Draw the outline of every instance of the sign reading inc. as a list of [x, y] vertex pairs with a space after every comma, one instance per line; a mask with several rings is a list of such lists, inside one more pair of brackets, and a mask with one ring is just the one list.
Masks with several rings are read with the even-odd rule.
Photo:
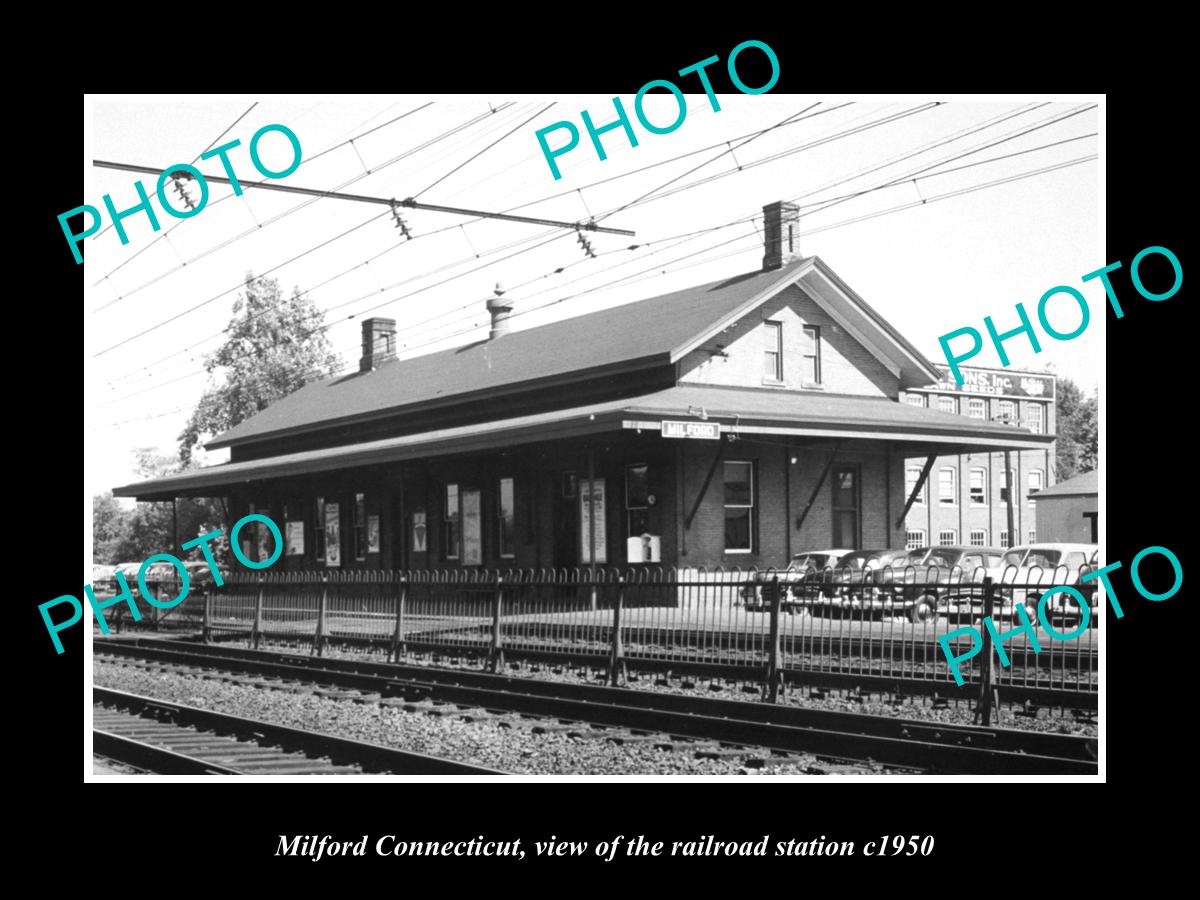
[[661, 435], [665, 438], [683, 438], [720, 440], [720, 424], [715, 422], [669, 421], [665, 420], [661, 422]]

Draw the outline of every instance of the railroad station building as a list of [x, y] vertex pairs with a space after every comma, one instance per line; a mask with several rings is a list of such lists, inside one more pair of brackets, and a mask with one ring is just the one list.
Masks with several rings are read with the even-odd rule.
[[[1052, 440], [1035, 448], [1009, 451], [1009, 474], [1006, 476], [1005, 453], [993, 451], [938, 456], [906, 517], [906, 546], [965, 545], [1002, 548], [1051, 538], [1038, 532], [1034, 495], [1054, 483], [1055, 446]], [[1037, 435], [1052, 436], [1056, 429], [1056, 375], [1001, 369], [960, 367], [964, 384], [956, 385], [947, 366], [935, 365], [939, 377], [934, 385], [903, 390], [904, 403], [980, 421], [1005, 422]], [[925, 459], [913, 458], [906, 463], [906, 482], [911, 488], [919, 478]], [[1012, 489], [1013, 537], [1008, 534], [1008, 498]]]
[[[1051, 403], [1037, 430], [905, 401], [941, 379], [941, 373], [819, 258], [798, 253], [799, 211], [791, 204], [765, 206], [763, 264], [756, 271], [536, 327], [509, 331], [509, 317], [522, 300], [500, 293], [485, 302], [492, 318], [488, 339], [412, 358], [397, 359], [395, 322], [380, 317], [365, 320], [359, 371], [313, 382], [207, 443], [230, 449], [230, 462], [117, 488], [113, 493], [154, 502], [186, 496], [224, 496], [232, 523], [250, 511], [268, 514], [283, 530], [286, 552], [272, 568], [570, 568], [583, 566], [768, 567], [807, 549], [903, 546], [921, 485], [905, 483], [911, 460], [984, 459], [1007, 450], [1043, 458], [1053, 443]], [[250, 558], [269, 556], [270, 545], [245, 529], [238, 538]]]

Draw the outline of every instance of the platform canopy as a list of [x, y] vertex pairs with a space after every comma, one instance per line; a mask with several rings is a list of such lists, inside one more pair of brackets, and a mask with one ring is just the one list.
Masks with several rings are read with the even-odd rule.
[[801, 445], [810, 440], [887, 442], [892, 451], [913, 456], [1046, 448], [1055, 435], [1033, 433], [1016, 427], [904, 404], [887, 398], [788, 392], [702, 385], [679, 385], [644, 395], [523, 416], [206, 467], [115, 488], [114, 495], [159, 501], [182, 496], [220, 496], [230, 487], [279, 478], [397, 462], [487, 452], [501, 448], [618, 432], [663, 432], [663, 421], [702, 423], [719, 438], [777, 436]]

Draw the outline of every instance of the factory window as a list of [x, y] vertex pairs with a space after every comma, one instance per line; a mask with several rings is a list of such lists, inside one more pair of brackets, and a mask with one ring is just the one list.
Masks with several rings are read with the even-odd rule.
[[968, 413], [971, 418], [982, 419], [986, 419], [986, 401], [982, 399], [973, 398], [968, 400]]
[[804, 383], [816, 385], [821, 383], [820, 330], [819, 326], [805, 325], [803, 329], [803, 343], [802, 356], [803, 364], [802, 377]]
[[361, 493], [356, 493], [353, 514], [353, 528], [355, 559], [360, 561], [366, 558], [367, 548], [365, 495]]
[[973, 529], [970, 533], [970, 546], [975, 547], [983, 547], [987, 545], [987, 534], [986, 530], [980, 529]]
[[958, 411], [956, 398], [948, 396], [942, 396], [938, 398], [938, 408], [940, 412], [952, 414], [957, 414]]
[[783, 381], [782, 352], [783, 348], [782, 339], [782, 324], [778, 322], [766, 321], [764, 325], [764, 377], [769, 380], [778, 381]]
[[[906, 497], [911, 496], [923, 469], [919, 467], [908, 467], [906, 470]], [[928, 480], [926, 480], [914, 500], [914, 504], [919, 505], [925, 505], [927, 501], [928, 489]]]
[[939, 505], [956, 506], [958, 502], [956, 480], [956, 469], [949, 467], [944, 467], [939, 470]]
[[649, 532], [649, 519], [650, 497], [648, 482], [648, 465], [643, 463], [629, 465], [625, 466], [625, 504], [627, 515], [627, 537], [635, 537]]
[[318, 496], [315, 502], [314, 525], [314, 536], [315, 558], [319, 561], [324, 561], [326, 556], [325, 533], [325, 523], [326, 519], [325, 502], [324, 497]]
[[1030, 529], [1028, 532], [1028, 542], [1032, 544], [1037, 541], [1036, 534], [1036, 529]]
[[446, 484], [445, 503], [443, 514], [443, 557], [447, 560], [458, 560], [460, 556], [461, 536], [461, 527], [459, 489], [458, 484]]
[[1016, 405], [1013, 401], [1005, 400], [1000, 400], [998, 406], [1000, 420], [1008, 424], [1018, 425], [1018, 420], [1016, 410]]
[[1007, 529], [1000, 532], [1000, 537], [999, 546], [1002, 548], [1008, 548], [1010, 545], [1009, 533]]
[[912, 550], [925, 546], [925, 531], [918, 529], [916, 530], [910, 530], [906, 531], [906, 550]]
[[833, 542], [836, 547], [861, 548], [859, 529], [860, 508], [859, 471], [857, 466], [836, 467], [833, 472], [832, 521], [832, 534]]
[[925, 396], [921, 394], [913, 394], [911, 393], [906, 396], [906, 403], [911, 406], [924, 408], [926, 404], [925, 401]]
[[1027, 407], [1027, 421], [1029, 426], [1029, 430], [1036, 434], [1042, 434], [1044, 429], [1043, 420], [1043, 407], [1037, 403], [1030, 403]]
[[514, 499], [514, 479], [509, 477], [499, 479], [497, 512], [498, 520], [498, 553], [501, 558], [513, 558], [515, 554]]
[[725, 553], [748, 553], [753, 551], [754, 521], [754, 482], [753, 463], [746, 461], [725, 461], [724, 469]]
[[972, 506], [988, 506], [987, 478], [987, 470], [983, 468], [971, 468], [969, 475], [969, 486], [970, 502]]
[[1028, 499], [1029, 505], [1035, 505], [1036, 498], [1032, 495], [1036, 492], [1044, 489], [1044, 472], [1040, 469], [1032, 469], [1028, 474], [1028, 479], [1029, 495]]
[[939, 536], [938, 540], [940, 546], [954, 545], [957, 544], [957, 539], [958, 535], [957, 530], [951, 529], [939, 531]]

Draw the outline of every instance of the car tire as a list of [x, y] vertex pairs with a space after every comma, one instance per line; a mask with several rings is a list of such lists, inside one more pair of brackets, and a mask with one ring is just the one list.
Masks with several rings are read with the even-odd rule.
[[936, 598], [929, 595], [925, 595], [920, 597], [909, 611], [908, 616], [911, 622], [918, 624], [925, 622], [934, 617], [936, 609]]

